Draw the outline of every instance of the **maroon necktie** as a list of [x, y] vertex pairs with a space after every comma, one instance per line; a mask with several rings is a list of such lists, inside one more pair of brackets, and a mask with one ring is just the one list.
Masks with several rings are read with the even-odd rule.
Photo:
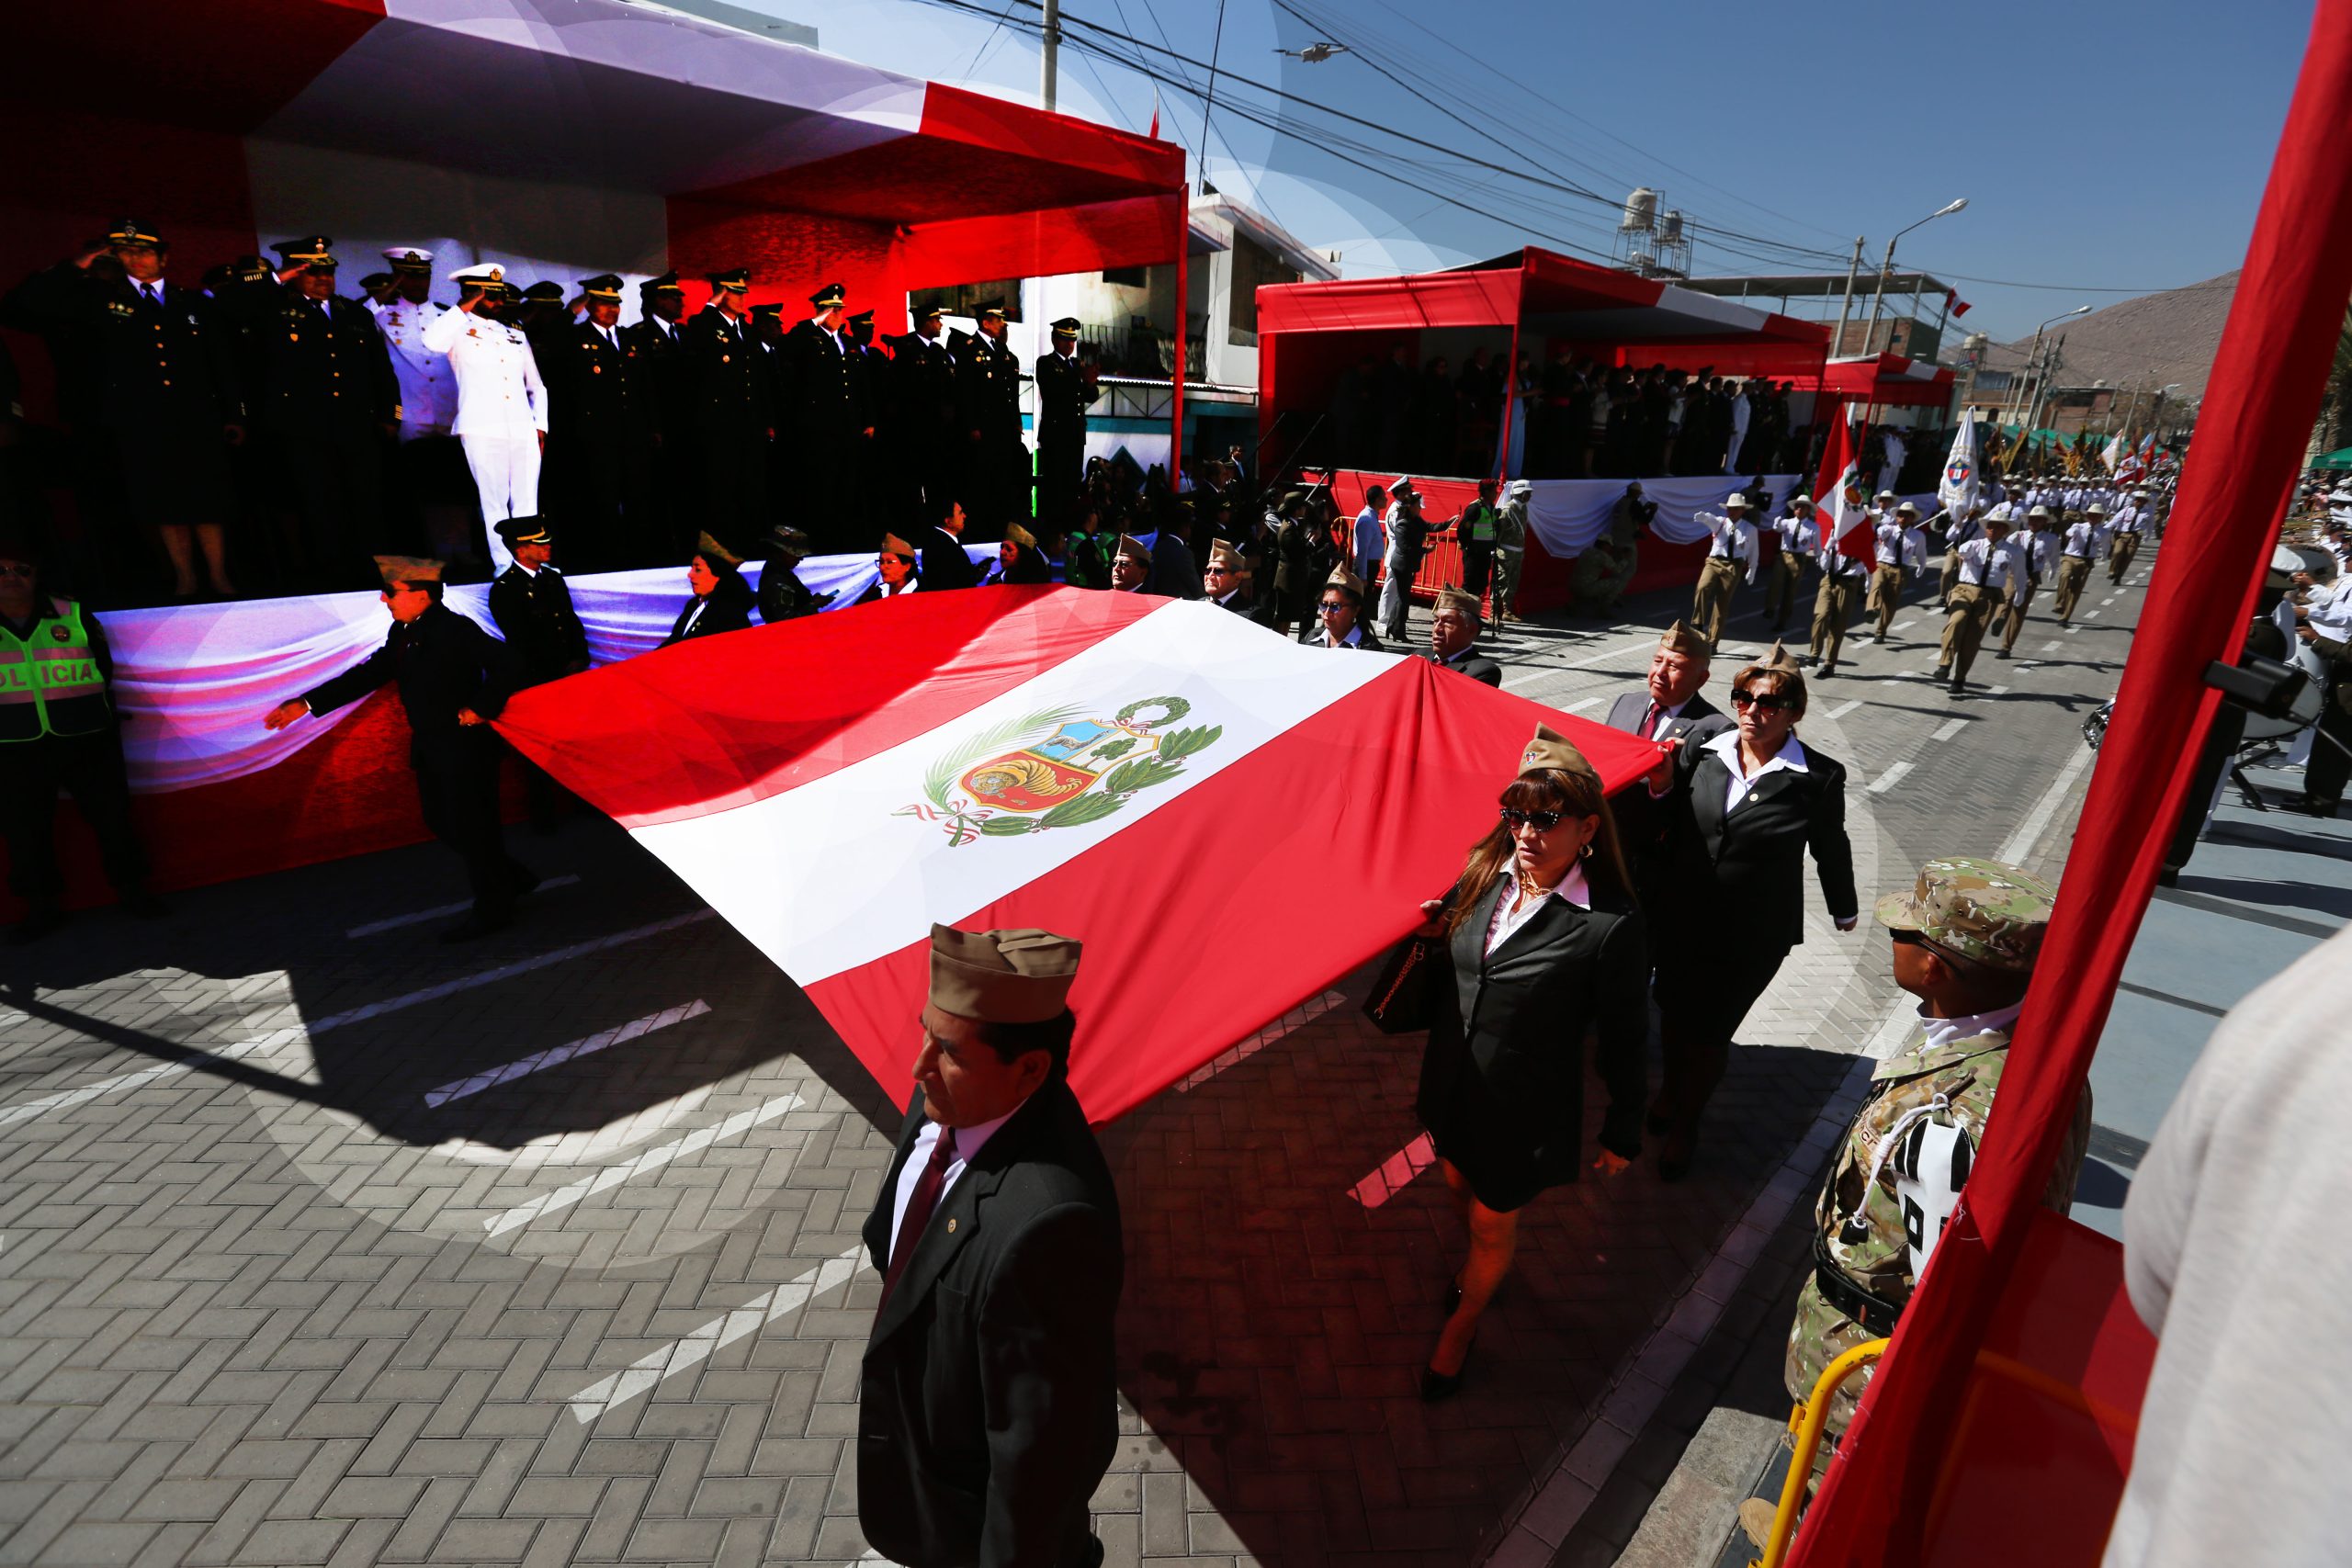
[[936, 1207], [943, 1191], [947, 1168], [955, 1157], [955, 1130], [944, 1126], [909, 1201], [888, 1256], [881, 1296], [876, 1307], [877, 1314], [886, 1306]]
[[1638, 733], [1643, 739], [1655, 739], [1654, 729], [1662, 711], [1658, 703], [1654, 700], [1649, 704]]

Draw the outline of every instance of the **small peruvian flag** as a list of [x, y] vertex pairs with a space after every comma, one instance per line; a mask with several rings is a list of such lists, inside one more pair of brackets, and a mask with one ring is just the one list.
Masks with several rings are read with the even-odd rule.
[[1875, 560], [1873, 520], [1868, 511], [1869, 496], [1859, 468], [1860, 450], [1847, 410], [1839, 407], [1812, 492], [1825, 539], [1833, 539], [1842, 554], [1867, 562]]

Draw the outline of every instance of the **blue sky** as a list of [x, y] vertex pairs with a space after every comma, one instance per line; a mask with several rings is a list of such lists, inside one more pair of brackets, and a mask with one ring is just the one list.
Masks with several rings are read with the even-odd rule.
[[[1868, 8], [1814, 3], [1589, 4], [1589, 0], [1226, 0], [1216, 57], [1225, 71], [1434, 143], [1444, 152], [1405, 147], [1227, 79], [1208, 143], [1207, 175], [1360, 276], [1455, 264], [1530, 243], [1608, 251], [1615, 213], [1606, 205], [1474, 164], [1472, 158], [1615, 201], [1645, 183], [1705, 229], [1695, 272], [1841, 270], [1856, 235], [1868, 236], [1865, 276], [1892, 232], [1961, 196], [1971, 205], [1905, 236], [1895, 265], [1932, 269], [1973, 307], [1964, 325], [2010, 340], [2062, 310], [2199, 281], [2239, 265], [2311, 20], [2307, 0], [2145, 0], [2133, 6], [2049, 0]], [[992, 19], [1002, 0], [972, 0], [987, 16], [920, 0], [736, 0], [819, 29], [826, 51], [906, 73], [1034, 102], [1039, 74], [1035, 38]], [[1065, 14], [1206, 62], [1220, 22], [1216, 0], [1066, 0]], [[1152, 116], [1154, 83], [1117, 62], [1064, 49], [1061, 108], [1139, 131]], [[1353, 154], [1428, 190], [1361, 168], [1283, 128], [1250, 122], [1249, 110], [1290, 125], [1327, 127], [1368, 146]], [[1198, 96], [1160, 88], [1162, 134], [1201, 152]], [[1362, 50], [1314, 66], [1276, 55], [1323, 36]], [[1159, 70], [1200, 81], [1200, 69], [1151, 56]]]

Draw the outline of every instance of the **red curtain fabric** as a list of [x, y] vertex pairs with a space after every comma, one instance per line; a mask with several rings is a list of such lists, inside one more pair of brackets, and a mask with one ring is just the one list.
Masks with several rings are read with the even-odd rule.
[[[1946, 1443], [1996, 1303], [2008, 1285], [2148, 899], [2201, 741], [2219, 701], [2201, 680], [2208, 661], [2235, 658], [2294, 479], [2352, 284], [2352, 247], [2319, 240], [2352, 230], [2352, 0], [2323, 0], [2212, 375], [2205, 408], [2069, 859], [2060, 899], [2017, 1034], [2019, 1043], [1962, 1200], [1867, 1393], [1842, 1454], [1810, 1511], [1792, 1561], [1804, 1567], [1920, 1562], [1930, 1505], [1945, 1477]], [[1997, 1506], [1997, 1498], [1960, 1499], [1953, 1506]]]

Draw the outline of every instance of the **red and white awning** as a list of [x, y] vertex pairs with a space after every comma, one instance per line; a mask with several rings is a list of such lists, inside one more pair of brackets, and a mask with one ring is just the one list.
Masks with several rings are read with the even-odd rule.
[[1614, 788], [1645, 772], [1657, 753], [1635, 738], [1562, 716], [1413, 659], [1304, 649], [1207, 603], [1063, 589], [995, 589], [909, 598], [690, 643], [522, 694], [499, 726], [518, 747], [622, 824], [807, 990], [876, 1077], [902, 1099], [917, 1042], [930, 926], [1045, 927], [1085, 942], [1072, 1082], [1091, 1116], [1105, 1121], [1187, 1075], [1401, 936], [1453, 876], [1539, 719], [1572, 734]]

